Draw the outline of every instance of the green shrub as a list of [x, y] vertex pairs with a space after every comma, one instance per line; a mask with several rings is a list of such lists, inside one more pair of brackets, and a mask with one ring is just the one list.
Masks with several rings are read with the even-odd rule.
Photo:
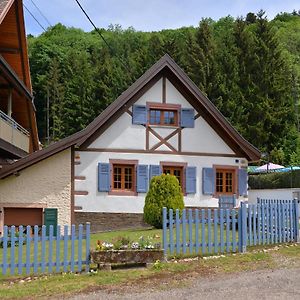
[[249, 178], [248, 182], [250, 190], [251, 189], [269, 189], [292, 188], [300, 188], [300, 170], [294, 170], [296, 171], [277, 173], [267, 173], [256, 175], [250, 175]]
[[148, 192], [146, 196], [144, 210], [144, 221], [149, 224], [157, 228], [162, 228], [162, 208], [164, 207], [175, 210], [178, 209], [182, 210], [184, 207], [183, 195], [178, 181], [176, 177], [171, 175], [167, 175], [163, 174], [163, 175], [153, 177], [150, 183], [150, 187]]

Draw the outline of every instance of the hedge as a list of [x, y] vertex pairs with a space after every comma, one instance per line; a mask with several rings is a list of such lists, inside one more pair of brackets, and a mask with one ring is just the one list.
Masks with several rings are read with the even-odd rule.
[[249, 184], [249, 189], [269, 189], [292, 188], [300, 188], [300, 170], [294, 170], [296, 171], [277, 173], [267, 173], [256, 175], [249, 175], [248, 186]]

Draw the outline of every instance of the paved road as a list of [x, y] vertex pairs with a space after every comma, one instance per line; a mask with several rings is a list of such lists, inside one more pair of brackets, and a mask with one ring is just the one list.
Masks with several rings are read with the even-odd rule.
[[212, 276], [208, 278], [199, 277], [195, 279], [185, 280], [177, 284], [181, 287], [174, 287], [174, 283], [162, 284], [151, 289], [147, 288], [143, 290], [136, 291], [126, 289], [121, 291], [112, 292], [104, 291], [99, 291], [84, 295], [78, 295], [71, 298], [77, 300], [92, 299], [129, 299], [127, 300], [141, 299], [145, 300], [150, 299], [194, 299], [211, 299], [215, 300], [222, 299], [222, 300], [229, 299], [244, 299], [270, 299], [274, 300], [279, 299], [300, 299], [300, 268], [295, 269], [287, 269], [258, 271], [218, 276]]

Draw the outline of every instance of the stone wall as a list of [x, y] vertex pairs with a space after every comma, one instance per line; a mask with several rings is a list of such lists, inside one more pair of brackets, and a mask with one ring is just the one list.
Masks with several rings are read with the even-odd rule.
[[85, 224], [87, 222], [91, 222], [91, 232], [111, 231], [125, 229], [147, 228], [151, 227], [151, 226], [143, 222], [143, 214], [127, 213], [111, 213], [89, 212], [75, 212], [75, 225], [81, 224]]

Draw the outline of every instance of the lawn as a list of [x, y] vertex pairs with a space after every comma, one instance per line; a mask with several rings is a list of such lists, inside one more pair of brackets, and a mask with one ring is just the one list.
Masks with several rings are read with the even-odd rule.
[[[235, 273], [237, 277], [240, 272], [249, 272], [257, 270], [282, 268], [285, 267], [300, 267], [300, 247], [283, 245], [276, 251], [271, 250], [269, 251], [258, 250], [245, 254], [229, 254], [223, 257], [211, 259], [181, 260], [173, 260], [168, 263], [161, 263], [151, 268], [119, 270], [109, 271], [100, 271], [94, 274], [73, 274], [51, 275], [27, 278], [22, 281], [19, 279], [8, 279], [0, 278], [0, 299], [15, 299], [28, 298], [33, 299], [51, 297], [70, 297], [75, 294], [82, 292], [86, 293], [91, 291], [102, 290], [117, 291], [126, 287], [130, 288], [134, 287], [136, 291], [140, 288], [150, 287], [151, 289], [160, 288], [168, 282], [168, 287], [176, 286], [179, 279], [196, 277], [195, 278], [211, 276], [213, 281], [213, 276]], [[131, 235], [131, 230], [125, 232]], [[102, 237], [106, 235], [99, 234], [98, 237]], [[118, 235], [113, 233], [112, 236]]]
[[[168, 243], [172, 244], [172, 252], [169, 251], [169, 257], [189, 255], [188, 256], [199, 254], [201, 255], [209, 253], [216, 253], [220, 252], [220, 239], [221, 233], [220, 226], [211, 227], [211, 234], [208, 233], [208, 227], [205, 228], [205, 235], [203, 238], [206, 242], [206, 244], [210, 237], [210, 246], [205, 247], [205, 253], [202, 253], [202, 247], [196, 254], [194, 246], [191, 252], [188, 246], [186, 248], [186, 252], [183, 254], [182, 246], [189, 243], [189, 233], [192, 229], [190, 237], [193, 244], [196, 242], [195, 225], [189, 227], [187, 224], [185, 232], [186, 238], [186, 243], [182, 243], [183, 229], [181, 225], [179, 236], [181, 246], [179, 251], [176, 251], [176, 231], [174, 227], [173, 232], [173, 243], [170, 243], [170, 234], [168, 234]], [[113, 243], [116, 238], [121, 236], [123, 237], [127, 237], [132, 241], [138, 241], [142, 237], [152, 239], [153, 243], [162, 243], [162, 238], [163, 234], [161, 229], [134, 229], [129, 230], [91, 234], [90, 245], [91, 250], [95, 248], [98, 240]], [[41, 242], [39, 242], [37, 251], [38, 257], [38, 261], [40, 262], [42, 258], [42, 251]], [[62, 240], [59, 248], [60, 250], [60, 261], [63, 261], [64, 253], [64, 246]], [[71, 241], [68, 242], [67, 256], [67, 260], [71, 261]], [[52, 261], [56, 262], [56, 243], [54, 240], [53, 245]], [[30, 259], [32, 263], [34, 259], [34, 246], [31, 242], [30, 251]], [[78, 242], [75, 240], [75, 251], [74, 256], [75, 260], [78, 260]], [[26, 245], [22, 245], [22, 257], [24, 262], [26, 255]], [[86, 256], [86, 245], [83, 241], [82, 254], [84, 260]], [[15, 258], [14, 262], [18, 264], [18, 247], [15, 248]], [[46, 261], [49, 254], [49, 241], [46, 244]], [[200, 244], [202, 240], [202, 234], [200, 229], [197, 237]], [[0, 248], [0, 263], [3, 263], [3, 249]], [[11, 263], [10, 247], [8, 249], [8, 262]], [[233, 233], [231, 232], [227, 232], [229, 240], [231, 242]], [[224, 227], [223, 231], [224, 239], [226, 243], [226, 231]], [[237, 234], [235, 231], [235, 238], [237, 242]], [[39, 267], [37, 272], [41, 272], [41, 268]], [[63, 267], [60, 267], [59, 271], [63, 271]], [[25, 269], [23, 269], [23, 275], [25, 275]], [[55, 270], [56, 266], [53, 266], [53, 270]], [[213, 247], [216, 243], [217, 247]], [[77, 270], [76, 265], [74, 270]], [[231, 247], [229, 247], [231, 251]]]

